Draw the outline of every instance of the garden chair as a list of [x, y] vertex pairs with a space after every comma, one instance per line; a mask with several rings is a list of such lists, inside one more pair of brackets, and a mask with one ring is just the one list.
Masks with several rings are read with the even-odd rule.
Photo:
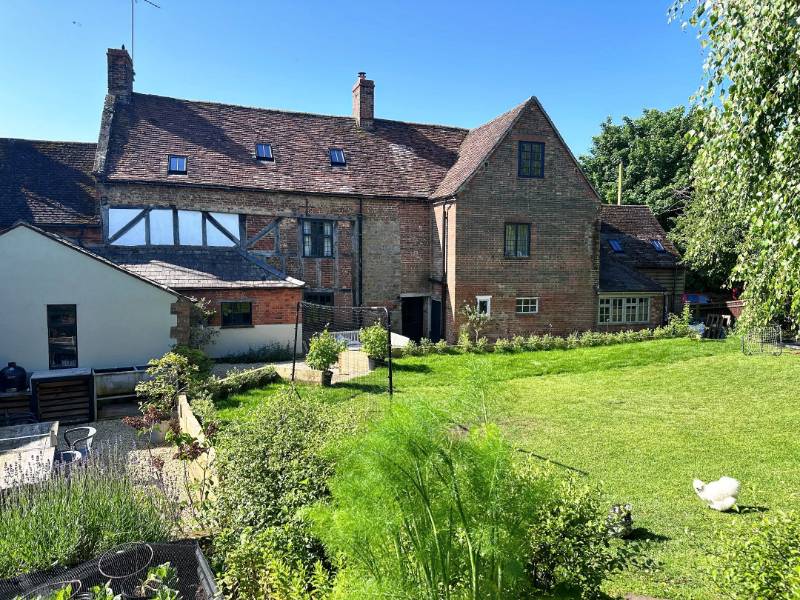
[[[82, 458], [86, 458], [91, 452], [93, 439], [97, 432], [96, 428], [89, 426], [81, 426], [65, 430], [64, 435], [64, 439], [67, 445], [69, 451], [75, 451], [79, 452]], [[83, 442], [83, 449], [77, 446]]]

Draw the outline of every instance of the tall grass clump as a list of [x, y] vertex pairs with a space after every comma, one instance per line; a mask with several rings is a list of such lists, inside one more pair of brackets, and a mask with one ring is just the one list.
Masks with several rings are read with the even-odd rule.
[[140, 541], [158, 542], [170, 539], [176, 524], [176, 508], [159, 486], [150, 485], [144, 486], [142, 477], [150, 477], [149, 466], [129, 465], [124, 452], [108, 447], [95, 452], [87, 461], [69, 469], [56, 469], [49, 478], [37, 483], [26, 483], [0, 493], [0, 578], [6, 578], [29, 572], [57, 567], [69, 567], [90, 559], [121, 543]]
[[[493, 424], [476, 425], [471, 431], [453, 425], [448, 419], [422, 407], [395, 405], [390, 415], [339, 452], [335, 475], [329, 482], [331, 498], [318, 503], [308, 512], [314, 529], [338, 567], [332, 597], [374, 597], [443, 600], [512, 599], [535, 596], [561, 585], [577, 586], [581, 595], [592, 596], [617, 559], [604, 526], [604, 512], [578, 482], [568, 487], [552, 470], [535, 464], [507, 444]], [[561, 506], [577, 507], [565, 516]], [[572, 542], [557, 545], [560, 539]]]

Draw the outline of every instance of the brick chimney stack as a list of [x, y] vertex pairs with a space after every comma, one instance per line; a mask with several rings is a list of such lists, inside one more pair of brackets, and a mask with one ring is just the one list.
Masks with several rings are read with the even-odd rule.
[[122, 102], [126, 103], [130, 101], [133, 90], [134, 71], [133, 70], [132, 60], [124, 45], [119, 49], [109, 48], [107, 52], [108, 72], [108, 93], [115, 96]]
[[353, 117], [360, 128], [369, 129], [373, 126], [374, 112], [374, 81], [366, 79], [366, 72], [359, 72], [357, 80], [352, 90], [353, 94]]

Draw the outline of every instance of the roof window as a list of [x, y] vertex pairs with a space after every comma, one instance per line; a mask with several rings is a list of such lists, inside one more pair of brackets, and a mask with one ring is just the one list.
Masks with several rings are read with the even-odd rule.
[[187, 174], [187, 157], [182, 155], [168, 155], [168, 174]]
[[267, 143], [256, 143], [256, 159], [264, 161], [274, 161], [271, 144]]
[[331, 166], [346, 166], [346, 161], [343, 149], [339, 148], [331, 148], [329, 151], [330, 156]]
[[618, 239], [610, 239], [608, 243], [612, 250], [616, 253], [622, 253], [623, 251], [622, 245]]
[[665, 248], [660, 240], [656, 239], [652, 239], [650, 242], [651, 244], [657, 252], [661, 252], [662, 253], [666, 251]]

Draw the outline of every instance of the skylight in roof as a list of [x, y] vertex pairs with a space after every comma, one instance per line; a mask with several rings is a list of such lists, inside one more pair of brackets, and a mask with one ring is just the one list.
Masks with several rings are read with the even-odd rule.
[[168, 174], [187, 174], [187, 157], [180, 155], [168, 155]]
[[331, 148], [329, 152], [330, 154], [331, 166], [346, 166], [346, 161], [343, 149], [339, 148]]
[[616, 239], [609, 239], [609, 244], [612, 249], [615, 253], [622, 253], [623, 249], [621, 243]]
[[651, 240], [651, 244], [655, 249], [656, 251], [661, 252], [666, 252], [665, 248], [660, 240], [656, 239], [652, 239], [654, 240]]
[[259, 160], [270, 161], [274, 160], [272, 150], [271, 144], [267, 143], [256, 143], [256, 158]]

